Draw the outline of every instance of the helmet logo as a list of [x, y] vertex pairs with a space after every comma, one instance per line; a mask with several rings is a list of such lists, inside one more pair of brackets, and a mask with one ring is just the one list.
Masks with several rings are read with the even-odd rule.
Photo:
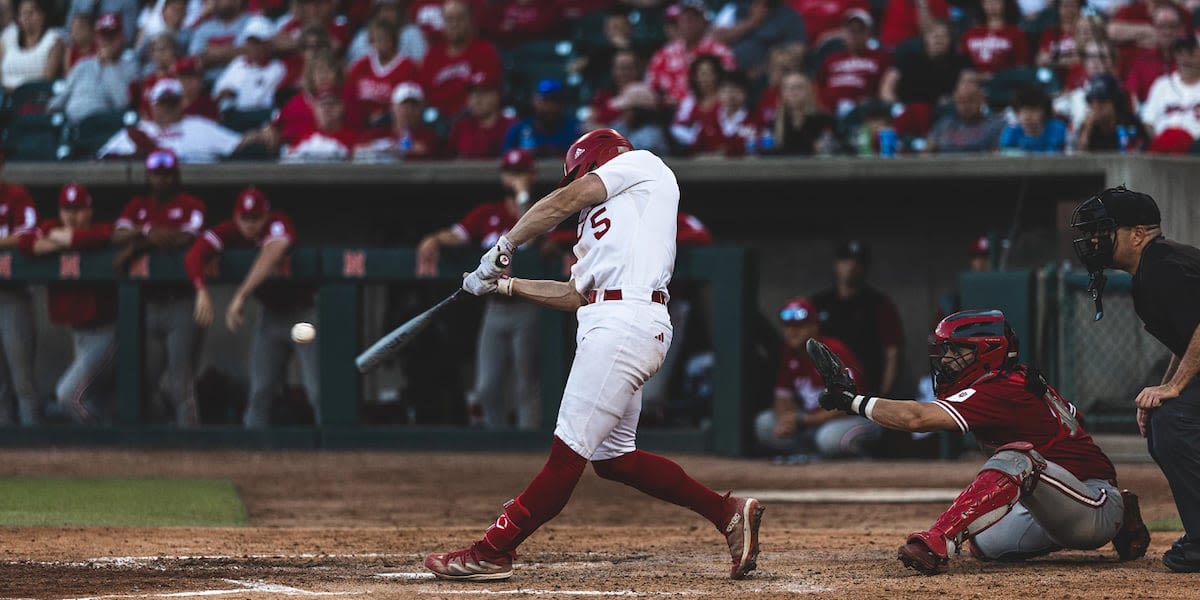
[[967, 388], [949, 397], [945, 398], [946, 401], [957, 402], [962, 402], [966, 400], [972, 396], [975, 392], [975, 388]]
[[578, 159], [581, 154], [585, 151], [583, 148], [576, 148], [574, 155], [574, 159]]

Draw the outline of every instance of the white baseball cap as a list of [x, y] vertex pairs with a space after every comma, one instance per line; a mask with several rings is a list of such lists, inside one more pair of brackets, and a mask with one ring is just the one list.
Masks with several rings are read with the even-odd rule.
[[275, 28], [268, 18], [256, 15], [248, 19], [238, 36], [237, 43], [240, 46], [245, 44], [247, 40], [253, 38], [262, 41], [268, 41], [274, 36]]
[[399, 104], [405, 101], [410, 100], [424, 101], [424, 95], [421, 86], [415, 82], [409, 81], [398, 83], [394, 89], [391, 98], [392, 104]]
[[157, 103], [165, 97], [171, 97], [180, 98], [183, 94], [183, 88], [179, 80], [170, 78], [166, 79], [162, 79], [156, 82], [151, 89], [150, 94], [150, 100], [152, 104]]

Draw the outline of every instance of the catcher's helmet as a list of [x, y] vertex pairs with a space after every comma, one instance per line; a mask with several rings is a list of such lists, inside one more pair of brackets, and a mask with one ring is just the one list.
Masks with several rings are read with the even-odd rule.
[[943, 399], [972, 385], [988, 374], [1017, 366], [1019, 341], [1000, 310], [967, 310], [952, 314], [939, 322], [930, 338], [930, 365], [936, 396]]
[[568, 148], [564, 162], [564, 176], [559, 182], [560, 187], [573, 181], [578, 177], [595, 169], [624, 152], [634, 150], [632, 145], [624, 136], [609, 127], [591, 131], [581, 136]]

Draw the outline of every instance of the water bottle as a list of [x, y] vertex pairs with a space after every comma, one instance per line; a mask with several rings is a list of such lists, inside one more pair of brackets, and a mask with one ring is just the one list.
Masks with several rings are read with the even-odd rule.
[[858, 131], [857, 140], [857, 149], [859, 157], [870, 157], [874, 155], [874, 151], [872, 147], [872, 137], [870, 129], [866, 126], [861, 126]]
[[1123, 125], [1118, 125], [1116, 130], [1119, 152], [1123, 154], [1129, 151], [1131, 143], [1131, 137], [1130, 127]]
[[522, 149], [533, 150], [536, 148], [536, 144], [533, 133], [532, 126], [527, 125], [522, 130], [519, 144]]
[[407, 154], [412, 148], [412, 140], [407, 130], [401, 138], [398, 145], [400, 150], [403, 154]]
[[772, 129], [766, 128], [763, 132], [760, 139], [760, 149], [762, 153], [769, 153], [773, 151], [775, 146]]
[[890, 127], [885, 127], [880, 130], [879, 135], [880, 156], [887, 158], [891, 158], [896, 156], [899, 139], [896, 130]]

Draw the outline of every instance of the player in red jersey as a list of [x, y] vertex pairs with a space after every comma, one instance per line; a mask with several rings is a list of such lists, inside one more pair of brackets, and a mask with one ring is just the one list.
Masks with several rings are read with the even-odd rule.
[[995, 450], [976, 477], [929, 529], [912, 533], [899, 551], [899, 559], [908, 567], [930, 576], [947, 570], [950, 554], [959, 552], [969, 539], [971, 555], [984, 560], [1018, 560], [1043, 555], [1063, 548], [1094, 549], [1111, 542], [1122, 561], [1144, 556], [1150, 539], [1133, 492], [1119, 490], [1113, 465], [1083, 428], [1083, 416], [1033, 369], [1018, 362], [1018, 340], [999, 310], [968, 310], [949, 315], [937, 325], [931, 338], [930, 357], [936, 400], [928, 404], [860, 395], [853, 381], [840, 375], [843, 368], [824, 346], [810, 342], [810, 351], [827, 386], [820, 400], [823, 407], [861, 415], [887, 428], [915, 432], [950, 430], [973, 432], [979, 442]]

